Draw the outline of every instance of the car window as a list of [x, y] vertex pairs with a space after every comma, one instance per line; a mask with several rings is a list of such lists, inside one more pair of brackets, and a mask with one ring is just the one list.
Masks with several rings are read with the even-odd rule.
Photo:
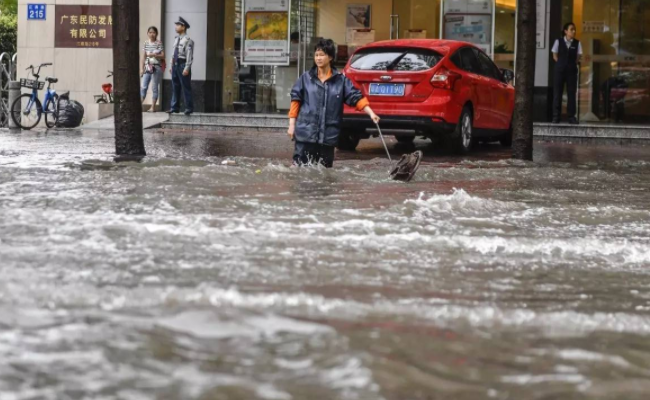
[[477, 51], [479, 60], [481, 64], [483, 71], [483, 75], [503, 82], [503, 78], [500, 71], [488, 56], [484, 53], [480, 51]]
[[461, 49], [452, 57], [452, 61], [460, 68], [468, 72], [479, 74], [482, 74], [482, 69], [476, 56], [474, 52], [471, 48], [466, 47]]
[[362, 70], [368, 70], [385, 71], [389, 66], [392, 70], [399, 71], [422, 71], [430, 69], [436, 65], [442, 58], [440, 54], [434, 51], [425, 49], [401, 48], [372, 48], [357, 52], [352, 59], [350, 65], [353, 69]]

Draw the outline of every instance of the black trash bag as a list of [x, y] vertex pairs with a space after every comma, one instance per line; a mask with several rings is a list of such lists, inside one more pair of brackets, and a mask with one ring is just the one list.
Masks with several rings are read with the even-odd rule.
[[58, 117], [56, 126], [62, 128], [74, 128], [81, 125], [85, 111], [83, 106], [77, 101], [69, 99], [69, 93], [65, 93], [60, 96], [58, 104]]

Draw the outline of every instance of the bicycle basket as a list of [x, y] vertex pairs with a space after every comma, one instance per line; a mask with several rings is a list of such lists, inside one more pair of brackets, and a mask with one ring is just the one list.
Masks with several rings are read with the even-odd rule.
[[43, 81], [36, 81], [34, 80], [21, 78], [20, 81], [21, 87], [25, 87], [25, 88], [41, 90], [44, 88], [45, 82]]

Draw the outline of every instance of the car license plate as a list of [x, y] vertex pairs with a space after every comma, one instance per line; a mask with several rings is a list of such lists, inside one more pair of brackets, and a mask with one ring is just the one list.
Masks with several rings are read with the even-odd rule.
[[405, 84], [394, 84], [374, 83], [370, 83], [370, 95], [377, 96], [405, 96]]

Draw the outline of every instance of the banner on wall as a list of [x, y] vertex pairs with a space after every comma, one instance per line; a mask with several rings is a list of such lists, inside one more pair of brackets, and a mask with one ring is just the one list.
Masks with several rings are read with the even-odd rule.
[[243, 15], [242, 34], [243, 42], [241, 59], [243, 65], [269, 65], [286, 66], [290, 64], [290, 20], [291, 0], [243, 0]]
[[111, 6], [66, 5], [55, 5], [55, 48], [112, 48], [112, 33], [113, 23]]

